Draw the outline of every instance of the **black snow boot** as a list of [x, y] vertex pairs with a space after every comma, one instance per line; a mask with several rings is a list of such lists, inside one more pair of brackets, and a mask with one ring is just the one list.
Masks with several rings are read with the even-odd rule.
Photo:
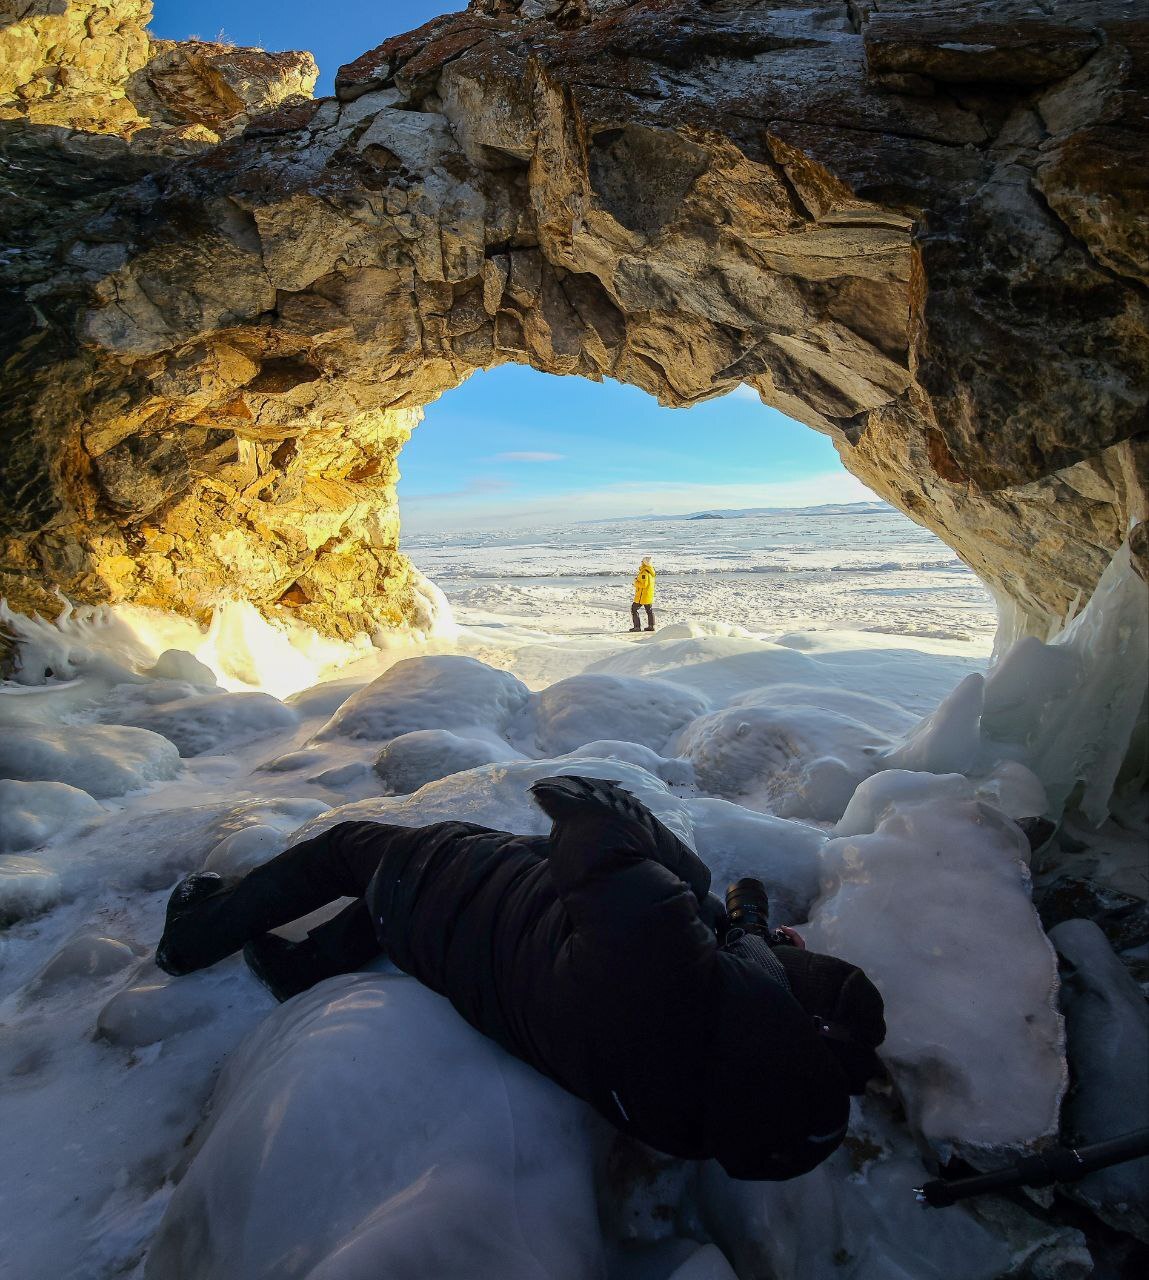
[[216, 873], [206, 872], [191, 875], [180, 882], [172, 892], [167, 909], [164, 931], [156, 950], [155, 961], [158, 967], [174, 976], [182, 976], [210, 966], [239, 950], [251, 936], [252, 931], [242, 902], [232, 902], [243, 879], [225, 880]]
[[184, 945], [193, 931], [189, 920], [206, 901], [227, 894], [227, 886], [219, 873], [205, 872], [188, 876], [177, 884], [168, 901], [163, 934], [157, 946], [154, 960], [160, 969], [174, 976], [180, 976], [194, 971], [215, 961], [198, 962], [196, 947], [188, 948]]
[[243, 950], [244, 959], [248, 967], [261, 984], [281, 1003], [313, 986], [326, 975], [322, 970], [315, 943], [309, 936], [296, 943], [273, 933], [268, 933], [246, 945]]
[[710, 871], [697, 855], [654, 816], [648, 808], [616, 782], [570, 775], [563, 775], [538, 780], [530, 789], [533, 799], [553, 822], [551, 840], [569, 840], [574, 848], [590, 851], [608, 845], [624, 848], [630, 847], [661, 863], [693, 890], [700, 903], [706, 900], [710, 886]]

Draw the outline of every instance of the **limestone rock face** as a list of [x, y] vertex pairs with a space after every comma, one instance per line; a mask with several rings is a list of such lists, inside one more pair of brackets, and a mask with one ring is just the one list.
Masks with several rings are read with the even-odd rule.
[[253, 116], [294, 98], [310, 98], [318, 73], [313, 57], [301, 52], [277, 54], [202, 41], [177, 42], [154, 40], [146, 30], [154, 8], [151, 0], [0, 0], [0, 118], [88, 133], [134, 137], [155, 149], [184, 140], [206, 146], [241, 130]]
[[[1149, 239], [1146, 202], [1149, 24], [1137, 0], [1065, 0], [1050, 9], [1020, 0], [475, 0], [469, 9], [388, 40], [339, 72], [336, 97], [251, 113], [298, 88], [299, 63], [249, 64], [247, 51], [150, 44], [123, 96], [169, 129], [205, 129], [224, 141], [181, 159], [128, 142], [94, 180], [88, 150], [50, 160], [30, 105], [0, 145], [22, 156], [47, 216], [0, 204], [19, 246], [2, 264], [8, 292], [0, 342], [8, 394], [0, 410], [6, 455], [0, 587], [20, 601], [52, 581], [79, 599], [131, 599], [197, 613], [224, 587], [337, 632], [399, 617], [411, 607], [394, 498], [395, 458], [425, 403], [478, 369], [517, 360], [549, 372], [626, 381], [681, 406], [751, 384], [767, 402], [832, 437], [847, 468], [948, 542], [1041, 633], [1088, 593], [1132, 523], [1146, 519], [1149, 490]], [[125, 20], [148, 6], [50, 4], [20, 10], [116, 9]]]

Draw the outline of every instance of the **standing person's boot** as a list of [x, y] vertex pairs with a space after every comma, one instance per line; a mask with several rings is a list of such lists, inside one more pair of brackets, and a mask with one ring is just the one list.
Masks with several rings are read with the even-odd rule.
[[632, 625], [629, 632], [640, 632], [642, 629], [639, 618], [639, 604], [633, 603], [631, 608]]
[[648, 632], [653, 632], [656, 628], [654, 614], [652, 607], [648, 605], [645, 609], [647, 617], [647, 625], [644, 629]]

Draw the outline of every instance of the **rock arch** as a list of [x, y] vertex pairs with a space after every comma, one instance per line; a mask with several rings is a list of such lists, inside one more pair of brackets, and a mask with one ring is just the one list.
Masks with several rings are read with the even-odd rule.
[[[767, 402], [831, 436], [847, 468], [945, 540], [1040, 632], [1090, 592], [1113, 549], [1147, 513], [1149, 316], [1144, 130], [1149, 25], [1132, 0], [1065, 0], [1051, 11], [1017, 0], [473, 0], [469, 9], [388, 41], [340, 71], [335, 98], [308, 100], [296, 56], [144, 43], [85, 80], [59, 62], [28, 72], [0, 109], [0, 151], [18, 166], [4, 215], [12, 246], [0, 265], [4, 382], [0, 589], [18, 604], [39, 605], [53, 582], [78, 600], [130, 600], [197, 614], [224, 588], [337, 633], [402, 618], [412, 608], [395, 501], [396, 458], [425, 404], [475, 370], [516, 359], [552, 373], [619, 378], [679, 406], [750, 383]], [[138, 0], [40, 2], [0, 5], [0, 41], [42, 39], [35, 24], [109, 13], [139, 35], [151, 6]]]

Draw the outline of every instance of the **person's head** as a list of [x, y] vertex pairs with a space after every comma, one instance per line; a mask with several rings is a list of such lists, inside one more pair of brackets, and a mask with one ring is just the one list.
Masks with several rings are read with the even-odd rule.
[[646, 568], [652, 568], [652, 562], [650, 557], [647, 556], [642, 559], [641, 563], [641, 567]]
[[789, 945], [773, 947], [773, 954], [782, 963], [793, 997], [813, 1019], [824, 1042], [846, 1074], [851, 1094], [862, 1094], [868, 1080], [883, 1072], [875, 1051], [885, 1039], [884, 1003], [880, 993], [861, 968], [839, 958]]

